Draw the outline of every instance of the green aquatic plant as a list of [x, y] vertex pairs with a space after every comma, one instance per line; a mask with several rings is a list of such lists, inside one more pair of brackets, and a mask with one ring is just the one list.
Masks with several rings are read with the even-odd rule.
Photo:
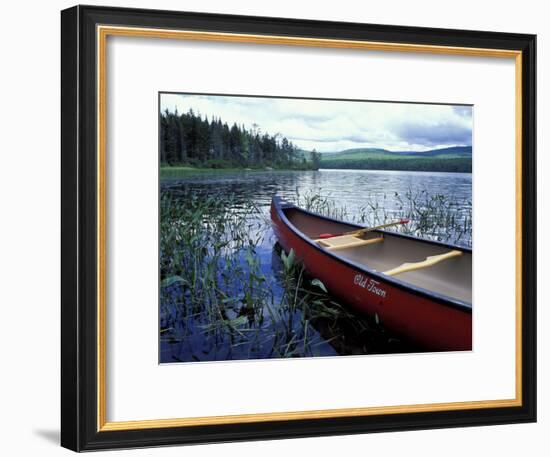
[[308, 190], [302, 195], [297, 188], [292, 199], [295, 204], [300, 207], [312, 212], [336, 219], [343, 220], [349, 220], [350, 214], [349, 216], [348, 208], [344, 205], [339, 204], [330, 197], [321, 195], [322, 189], [317, 192], [312, 190]]
[[[273, 253], [271, 265], [265, 266], [257, 252], [265, 236], [270, 236], [268, 221], [258, 215], [258, 207], [229, 195], [222, 199], [190, 195], [176, 199], [167, 194], [161, 199], [160, 254], [160, 337], [163, 348], [177, 348], [168, 352], [163, 361], [190, 361], [279, 357], [307, 357], [350, 352], [341, 342], [350, 337], [341, 328], [340, 323], [355, 320], [352, 326], [356, 336], [366, 331], [379, 331], [335, 302], [320, 280], [308, 277], [303, 265], [292, 250], [287, 253], [279, 251]], [[333, 347], [339, 341], [341, 346], [337, 352]], [[376, 352], [371, 346], [364, 351]]]
[[393, 227], [388, 230], [428, 239], [457, 244], [471, 247], [472, 239], [472, 201], [450, 197], [439, 193], [431, 194], [425, 189], [414, 190], [410, 189], [403, 193], [395, 192], [391, 199], [395, 203], [391, 204], [387, 193], [372, 195], [363, 195], [361, 199], [362, 203], [358, 211], [353, 211], [344, 204], [326, 195], [322, 195], [322, 188], [318, 192], [310, 191], [302, 194], [297, 190], [291, 200], [298, 206], [312, 212], [336, 219], [355, 223], [370, 227], [386, 224], [401, 219], [410, 219], [409, 223]]

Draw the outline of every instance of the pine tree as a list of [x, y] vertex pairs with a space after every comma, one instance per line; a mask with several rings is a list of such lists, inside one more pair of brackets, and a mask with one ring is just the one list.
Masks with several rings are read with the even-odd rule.
[[321, 160], [321, 156], [320, 153], [317, 152], [315, 148], [311, 151], [311, 161], [314, 169], [319, 169]]

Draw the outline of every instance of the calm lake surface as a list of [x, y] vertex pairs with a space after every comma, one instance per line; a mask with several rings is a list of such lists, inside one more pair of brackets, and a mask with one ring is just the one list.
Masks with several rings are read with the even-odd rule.
[[[251, 220], [248, 231], [258, 240], [251, 252], [264, 278], [263, 285], [271, 290], [271, 303], [276, 303], [285, 293], [285, 283], [281, 276], [283, 266], [273, 233], [269, 225], [269, 207], [274, 193], [302, 205], [312, 201], [312, 196], [320, 196], [329, 215], [369, 226], [376, 225], [403, 217], [410, 217], [411, 223], [403, 229], [414, 235], [471, 247], [472, 185], [471, 174], [453, 173], [411, 172], [354, 170], [321, 170], [317, 171], [211, 171], [189, 172], [179, 177], [161, 179], [161, 198], [169, 197], [173, 204], [185, 206], [191, 196], [211, 197], [229, 202], [226, 211], [239, 213], [245, 205], [251, 205], [257, 210], [254, 215], [247, 215]], [[240, 328], [234, 333], [222, 334], [212, 331], [212, 322], [204, 323], [198, 313], [185, 312], [185, 291], [171, 285], [161, 290], [161, 362], [178, 362], [282, 357], [281, 351], [273, 348], [278, 343], [277, 329], [278, 323], [272, 312], [261, 314], [260, 322], [242, 322], [242, 303], [231, 308], [223, 317], [222, 322], [239, 322]], [[292, 351], [287, 354], [293, 357], [338, 355], [393, 352], [410, 352], [419, 350], [384, 331], [381, 339], [375, 330], [365, 332], [364, 326], [358, 329], [344, 319], [336, 327], [319, 319], [307, 320], [304, 337], [304, 318], [302, 310], [293, 310], [294, 318], [289, 325], [285, 312], [281, 312], [286, 330], [291, 330], [304, 341], [303, 349], [298, 349], [296, 342], [286, 344]], [[246, 271], [251, 261], [243, 249], [236, 249], [234, 253], [239, 271]], [[239, 296], [242, 292], [239, 284], [231, 284], [225, 293]], [[253, 328], [258, 333], [253, 338], [249, 336]]]

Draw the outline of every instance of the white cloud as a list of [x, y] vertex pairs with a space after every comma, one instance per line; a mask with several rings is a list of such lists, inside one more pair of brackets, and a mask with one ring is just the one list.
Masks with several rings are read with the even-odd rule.
[[471, 144], [472, 118], [472, 108], [467, 106], [437, 105], [404, 103], [319, 100], [176, 94], [161, 94], [161, 110], [186, 112], [190, 109], [204, 116], [220, 118], [231, 126], [234, 122], [250, 129], [254, 123], [259, 125], [262, 131], [272, 134], [281, 133], [298, 146], [308, 150], [314, 148], [323, 152], [360, 147], [373, 147], [394, 150], [414, 150], [418, 151], [450, 146]]

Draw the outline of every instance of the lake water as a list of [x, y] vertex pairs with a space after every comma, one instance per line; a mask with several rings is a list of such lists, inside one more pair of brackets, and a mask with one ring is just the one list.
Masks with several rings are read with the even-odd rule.
[[[185, 205], [190, 196], [214, 196], [222, 200], [232, 198], [227, 211], [238, 211], [245, 202], [251, 202], [257, 210], [258, 226], [261, 238], [254, 251], [266, 280], [276, 297], [284, 295], [284, 285], [280, 275], [282, 265], [274, 236], [269, 226], [269, 206], [274, 193], [302, 205], [310, 205], [312, 210], [319, 209], [332, 216], [370, 226], [405, 217], [410, 218], [412, 222], [399, 228], [413, 235], [467, 246], [471, 246], [472, 188], [471, 174], [352, 170], [321, 170], [317, 171], [221, 171], [188, 173], [178, 178], [161, 179], [161, 197], [169, 196], [178, 204]], [[202, 330], [206, 327], [195, 320], [187, 318], [179, 321], [170, 313], [169, 319], [161, 313], [161, 362], [243, 359], [275, 357], [272, 346], [273, 340], [268, 338], [260, 345], [256, 338], [253, 352], [247, 338], [236, 344]], [[385, 335], [384, 340], [391, 342], [386, 348], [378, 336], [368, 333], [367, 341], [360, 335], [349, 335], [356, 330], [331, 327], [316, 321], [317, 325], [308, 330], [307, 339], [315, 349], [313, 354], [311, 348], [293, 352], [294, 356], [362, 354], [372, 352], [409, 352], [417, 349], [404, 344], [395, 344], [396, 337]], [[170, 295], [161, 294], [161, 301], [170, 301]], [[296, 335], [303, 330], [294, 322]], [[233, 285], [232, 293], [238, 294], [238, 286]], [[244, 254], [235, 251], [237, 257]], [[185, 338], [175, 337], [184, 334]], [[265, 319], [273, 321], [272, 316]]]
[[274, 193], [295, 202], [301, 202], [309, 195], [320, 195], [342, 211], [337, 213], [342, 218], [369, 226], [382, 223], [400, 217], [409, 217], [412, 225], [402, 228], [411, 230], [413, 235], [471, 247], [472, 183], [472, 175], [468, 173], [439, 173], [359, 170], [321, 170], [317, 171], [284, 171], [200, 172], [177, 179], [162, 180], [161, 192], [184, 196], [191, 192], [202, 195], [232, 195], [244, 200], [253, 200], [268, 218], [271, 199]]

